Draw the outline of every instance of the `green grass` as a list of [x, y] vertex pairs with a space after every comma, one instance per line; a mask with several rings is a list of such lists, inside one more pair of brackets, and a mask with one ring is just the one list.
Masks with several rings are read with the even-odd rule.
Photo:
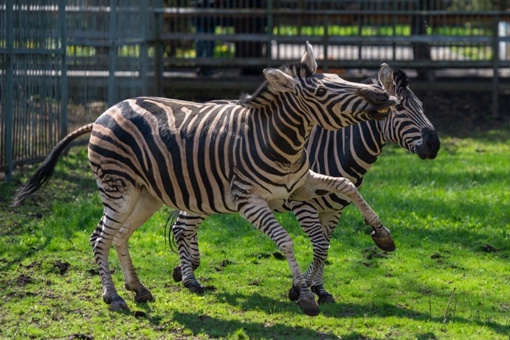
[[[389, 146], [367, 177], [362, 193], [392, 232], [398, 248], [393, 254], [376, 250], [358, 212], [352, 207], [347, 208], [333, 238], [325, 274], [325, 286], [336, 298], [337, 304], [321, 306], [321, 315], [314, 318], [303, 315], [298, 306], [285, 297], [291, 284], [291, 275], [286, 262], [273, 255], [277, 250], [270, 240], [236, 215], [213, 216], [200, 229], [202, 264], [196, 273], [203, 285], [210, 288], [202, 297], [193, 295], [172, 280], [171, 271], [178, 261], [165, 242], [164, 226], [169, 210], [164, 208], [131, 237], [131, 253], [141, 279], [152, 291], [157, 301], [147, 304], [135, 304], [132, 293], [124, 290], [120, 268], [113, 251], [110, 258], [115, 284], [132, 309], [131, 313], [112, 313], [102, 301], [100, 283], [88, 239], [102, 212], [83, 147], [77, 147], [61, 160], [54, 176], [48, 185], [24, 206], [13, 210], [7, 206], [15, 188], [29, 176], [34, 169], [25, 169], [15, 176], [14, 182], [0, 184], [0, 338], [124, 338], [339, 339], [510, 339], [510, 250], [509, 246], [510, 208], [510, 141], [507, 130], [498, 134], [469, 139], [442, 138], [442, 149], [436, 161], [423, 161], [399, 148]], [[311, 246], [291, 214], [277, 216], [293, 237], [297, 259], [304, 270], [311, 259]]]

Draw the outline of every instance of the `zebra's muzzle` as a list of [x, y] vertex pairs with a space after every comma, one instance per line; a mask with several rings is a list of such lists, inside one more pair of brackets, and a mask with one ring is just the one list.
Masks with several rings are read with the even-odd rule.
[[429, 128], [423, 128], [421, 132], [422, 138], [421, 143], [417, 144], [415, 148], [415, 153], [422, 159], [435, 159], [437, 155], [440, 148], [440, 141], [436, 131]]

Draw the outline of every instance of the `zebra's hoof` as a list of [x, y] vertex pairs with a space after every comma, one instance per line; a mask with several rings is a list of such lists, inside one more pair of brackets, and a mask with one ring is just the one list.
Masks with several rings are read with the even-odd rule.
[[385, 235], [379, 235], [374, 231], [372, 231], [371, 236], [375, 244], [382, 250], [391, 252], [395, 250], [396, 246], [393, 240], [389, 234]]
[[118, 295], [114, 295], [113, 297], [107, 298], [103, 297], [104, 301], [108, 304], [111, 310], [116, 312], [120, 312], [124, 311], [125, 312], [129, 312], [130, 310], [123, 298], [122, 298]]
[[332, 295], [325, 290], [322, 284], [320, 285], [312, 285], [310, 288], [312, 292], [318, 296], [318, 301], [319, 305], [324, 304], [332, 304], [336, 303], [336, 302]]
[[139, 303], [144, 303], [148, 302], [153, 301], [155, 300], [152, 294], [147, 288], [143, 287], [143, 288], [136, 292], [135, 299], [136, 302]]
[[319, 305], [328, 304], [335, 304], [336, 302], [334, 298], [331, 294], [327, 293], [319, 295], [318, 301]]
[[204, 293], [204, 289], [197, 281], [193, 281], [184, 285], [190, 292], [196, 294], [200, 295]]
[[301, 297], [297, 302], [301, 308], [301, 309], [305, 315], [312, 316], [316, 316], [320, 314], [320, 310], [318, 305], [313, 296], [312, 294], [312, 298], [306, 297], [308, 298]]
[[288, 293], [288, 297], [291, 301], [296, 302], [299, 298], [299, 290], [294, 286], [292, 286]]
[[172, 276], [174, 281], [177, 282], [181, 282], [182, 280], [182, 273], [181, 268], [180, 266], [176, 266], [173, 270]]

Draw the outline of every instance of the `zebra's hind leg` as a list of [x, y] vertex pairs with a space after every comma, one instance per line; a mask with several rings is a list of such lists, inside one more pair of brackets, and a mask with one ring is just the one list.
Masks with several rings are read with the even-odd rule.
[[154, 300], [152, 293], [142, 284], [136, 274], [130, 255], [128, 245], [128, 241], [133, 232], [138, 228], [156, 212], [162, 205], [160, 201], [152, 197], [145, 191], [140, 197], [132, 213], [113, 240], [124, 278], [125, 283], [125, 287], [127, 290], [135, 292], [135, 301], [140, 303]]
[[104, 176], [98, 177], [97, 182], [101, 198], [104, 208], [104, 213], [94, 232], [92, 233], [89, 241], [93, 249], [94, 257], [98, 266], [103, 292], [103, 301], [108, 304], [113, 311], [130, 310], [123, 298], [119, 296], [113, 282], [108, 262], [109, 254], [113, 240], [129, 217], [132, 213], [138, 201], [141, 192], [124, 179]]
[[188, 288], [192, 293], [201, 294], [205, 291], [196, 279], [194, 275], [194, 271], [200, 264], [200, 259], [197, 236], [199, 224], [203, 221], [204, 217], [199, 215], [195, 215], [181, 211], [176, 222], [172, 228], [172, 232], [175, 238], [179, 254], [180, 266], [175, 267], [173, 273], [173, 277], [176, 282], [182, 280], [184, 287]]
[[[195, 236], [190, 242], [191, 248], [195, 251], [191, 251], [190, 256], [191, 256], [192, 266], [193, 271], [194, 271], [199, 267], [200, 263], [200, 257], [198, 245], [198, 240], [196, 236], [195, 234]], [[182, 270], [180, 265], [177, 266], [173, 268], [172, 276], [175, 282], [180, 282], [183, 280], [182, 275]]]

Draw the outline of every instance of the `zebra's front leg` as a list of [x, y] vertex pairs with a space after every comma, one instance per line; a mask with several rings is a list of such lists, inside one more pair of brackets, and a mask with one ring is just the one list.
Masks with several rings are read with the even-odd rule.
[[192, 293], [201, 294], [205, 291], [196, 279], [194, 275], [194, 270], [200, 266], [200, 257], [198, 245], [197, 235], [199, 224], [203, 221], [204, 217], [198, 215], [194, 215], [181, 211], [176, 222], [172, 228], [172, 232], [175, 238], [179, 254], [180, 266], [175, 267], [173, 271], [173, 278], [176, 282], [183, 281], [184, 287], [188, 288]]
[[286, 258], [293, 276], [293, 287], [296, 292], [297, 296], [296, 300], [305, 314], [311, 316], [319, 315], [320, 311], [313, 294], [308, 287], [305, 279], [299, 268], [293, 252], [293, 243], [289, 235], [281, 225], [277, 221], [269, 207], [266, 201], [259, 197], [252, 197], [247, 201], [238, 201], [238, 208], [240, 215], [244, 217], [258, 229], [262, 231], [274, 241], [279, 249]]
[[366, 224], [370, 225], [373, 229], [372, 234], [372, 238], [378, 247], [386, 251], [394, 251], [396, 247], [391, 237], [390, 232], [387, 228], [383, 226], [378, 216], [364, 199], [354, 184], [348, 178], [326, 176], [310, 171], [310, 175], [305, 185], [294, 192], [291, 197], [292, 200], [300, 201], [304, 201], [330, 193], [334, 193], [342, 195], [346, 197], [354, 203], [363, 216]]
[[[324, 277], [325, 261], [318, 269], [312, 283], [311, 289], [319, 298], [319, 304], [332, 303], [336, 302], [332, 294], [331, 294], [325, 289], [323, 279]], [[323, 234], [329, 247], [330, 243], [331, 237], [341, 215], [341, 211], [339, 214], [335, 214], [329, 215], [327, 217], [321, 214], [320, 219], [321, 226]]]

